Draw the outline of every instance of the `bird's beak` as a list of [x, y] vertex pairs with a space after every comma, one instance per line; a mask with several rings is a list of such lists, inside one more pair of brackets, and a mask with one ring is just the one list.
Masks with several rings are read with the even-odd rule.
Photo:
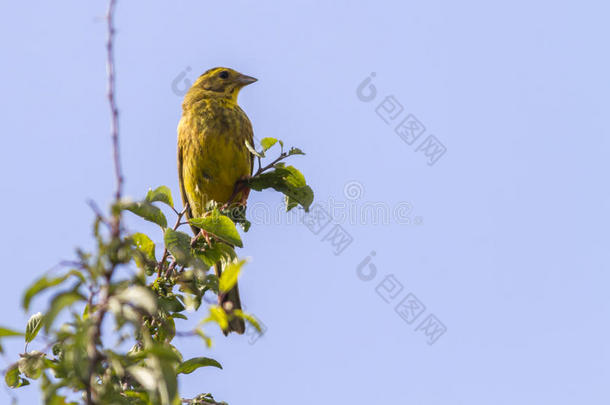
[[236, 78], [237, 84], [238, 82], [241, 86], [245, 86], [253, 83], [257, 81], [257, 79], [256, 78], [241, 74]]

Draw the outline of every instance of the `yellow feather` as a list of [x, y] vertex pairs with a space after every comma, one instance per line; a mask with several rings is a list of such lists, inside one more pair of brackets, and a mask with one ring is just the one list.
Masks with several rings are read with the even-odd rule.
[[[251, 124], [245, 113], [237, 104], [237, 98], [240, 88], [257, 80], [226, 68], [215, 68], [206, 72], [194, 83], [185, 96], [183, 104], [183, 114], [178, 126], [178, 168], [181, 193], [183, 202], [188, 205], [187, 218], [204, 216], [206, 204], [212, 200], [220, 204], [226, 203], [234, 193], [236, 182], [252, 174], [253, 158], [246, 146], [246, 141], [253, 145], [253, 133]], [[230, 292], [219, 296], [219, 305], [230, 310], [241, 309], [241, 303], [237, 283]], [[246, 330], [243, 319], [233, 317], [223, 332], [227, 334], [232, 331], [242, 334]], [[222, 270], [222, 264], [218, 262], [215, 266], [216, 275], [220, 277]], [[238, 195], [235, 201], [243, 200], [243, 196]]]
[[[189, 204], [192, 216], [197, 217], [203, 216], [206, 202], [213, 200], [221, 204], [227, 202], [233, 192], [235, 183], [242, 178], [252, 174], [252, 156], [246, 147], [245, 142], [253, 143], [252, 126], [246, 114], [236, 103], [237, 96], [240, 86], [234, 86], [228, 83], [223, 87], [221, 82], [213, 80], [219, 69], [213, 69], [202, 76], [187, 93], [183, 107], [183, 114], [178, 127], [178, 155], [180, 183], [183, 201]], [[240, 74], [229, 69], [223, 69], [232, 72], [237, 78]]]

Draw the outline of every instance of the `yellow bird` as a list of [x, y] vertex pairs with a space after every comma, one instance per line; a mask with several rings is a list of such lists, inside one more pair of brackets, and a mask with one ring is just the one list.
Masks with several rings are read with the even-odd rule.
[[[253, 158], [245, 144], [246, 140], [253, 145], [253, 132], [251, 123], [244, 111], [237, 104], [238, 93], [244, 86], [254, 83], [257, 79], [242, 74], [232, 69], [219, 67], [208, 70], [199, 77], [186, 94], [183, 103], [183, 113], [178, 126], [178, 163], [179, 181], [183, 203], [188, 205], [187, 218], [204, 217], [206, 204], [212, 200], [222, 205], [230, 199], [234, 191], [236, 182], [251, 175], [253, 166]], [[219, 304], [224, 308], [241, 309], [241, 305], [237, 283], [232, 290], [225, 294], [219, 296]], [[243, 334], [245, 326], [243, 319], [235, 318], [229, 322], [225, 335], [232, 331]], [[248, 192], [243, 192], [234, 199], [245, 201]], [[216, 263], [215, 268], [217, 276], [221, 275], [221, 263]]]

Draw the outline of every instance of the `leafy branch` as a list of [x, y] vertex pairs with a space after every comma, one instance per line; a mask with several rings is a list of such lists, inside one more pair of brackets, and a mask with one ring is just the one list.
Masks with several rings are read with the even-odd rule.
[[[268, 188], [272, 188], [284, 194], [286, 198], [287, 210], [290, 210], [300, 204], [307, 212], [313, 200], [313, 190], [306, 184], [304, 176], [297, 169], [292, 166], [286, 166], [281, 162], [291, 156], [298, 155], [306, 155], [301, 149], [293, 147], [286, 152], [284, 149], [284, 142], [275, 138], [267, 137], [261, 140], [261, 149], [257, 150], [247, 141], [244, 143], [250, 152], [257, 160], [258, 168], [254, 175], [246, 179], [242, 179], [236, 183], [234, 190], [228, 201], [224, 204], [223, 209], [226, 209], [232, 205], [237, 195], [249, 188], [257, 191], [261, 191]], [[266, 152], [276, 144], [280, 144], [280, 155], [269, 164], [262, 166], [261, 160], [266, 157]]]
[[[24, 350], [19, 359], [5, 370], [5, 383], [13, 389], [28, 386], [31, 380], [40, 380], [43, 403], [51, 405], [77, 404], [80, 400], [88, 405], [111, 404], [147, 405], [223, 405], [207, 392], [190, 399], [181, 398], [178, 387], [178, 375], [191, 373], [201, 368], [223, 369], [217, 360], [201, 356], [185, 360], [173, 341], [176, 336], [190, 336], [200, 338], [208, 349], [212, 345], [207, 329], [215, 324], [223, 331], [234, 317], [242, 318], [251, 326], [253, 333], [262, 333], [254, 316], [239, 310], [208, 303], [207, 312], [192, 330], [177, 331], [176, 321], [188, 319], [186, 310], [199, 310], [206, 294], [222, 296], [233, 288], [246, 262], [238, 258], [234, 248], [244, 246], [236, 224], [241, 224], [245, 232], [249, 227], [244, 204], [234, 204], [235, 197], [249, 190], [261, 191], [270, 188], [285, 194], [287, 211], [299, 205], [307, 211], [313, 200], [313, 193], [300, 171], [284, 162], [289, 156], [305, 154], [295, 147], [285, 151], [283, 142], [273, 138], [263, 138], [258, 151], [251, 145], [247, 145], [259, 165], [254, 175], [235, 184], [234, 194], [226, 205], [211, 202], [204, 217], [184, 220], [188, 207], [176, 208], [169, 187], [163, 186], [149, 190], [144, 199], [133, 201], [123, 198], [123, 175], [120, 161], [118, 111], [116, 100], [114, 56], [114, 14], [117, 0], [109, 0], [107, 14], [107, 41], [108, 101], [110, 106], [112, 151], [116, 184], [108, 216], [92, 202], [94, 247], [91, 251], [77, 250], [75, 259], [63, 262], [57, 267], [36, 279], [23, 294], [22, 308], [29, 313], [35, 300], [44, 295], [48, 297], [48, 306], [30, 317], [24, 332], [0, 327], [0, 346], [4, 338], [24, 338]], [[131, 233], [122, 226], [124, 212], [129, 212], [160, 227], [162, 244], [159, 248], [150, 236], [139, 232]], [[187, 224], [203, 230], [203, 238], [193, 238], [179, 229]], [[280, 155], [263, 166], [266, 153], [278, 143], [280, 147]], [[222, 261], [224, 270], [220, 278], [208, 270], [218, 261]], [[169, 225], [162, 207], [176, 215], [173, 227]], [[157, 251], [162, 252], [158, 261]]]
[[[93, 227], [96, 246], [92, 252], [77, 250], [76, 259], [62, 262], [60, 268], [38, 278], [25, 292], [22, 305], [29, 312], [35, 297], [52, 292], [47, 309], [31, 316], [24, 333], [0, 327], [0, 338], [24, 337], [26, 345], [20, 359], [6, 370], [5, 381], [12, 389], [27, 386], [32, 379], [40, 379], [45, 404], [68, 404], [70, 392], [81, 392], [87, 404], [173, 404], [177, 401], [190, 404], [218, 404], [209, 393], [190, 399], [179, 399], [177, 375], [190, 373], [201, 367], [221, 367], [217, 361], [207, 357], [184, 359], [172, 342], [175, 336], [199, 337], [208, 348], [212, 341], [205, 329], [212, 323], [224, 330], [233, 317], [240, 317], [251, 325], [253, 333], [260, 333], [260, 327], [254, 317], [241, 311], [212, 304], [207, 307], [207, 313], [191, 331], [177, 331], [176, 320], [187, 319], [185, 310], [199, 309], [207, 292], [221, 297], [233, 287], [245, 264], [245, 260], [238, 260], [234, 248], [244, 245], [234, 220], [212, 202], [205, 217], [183, 221], [187, 208], [175, 209], [170, 189], [162, 186], [148, 192], [142, 201], [121, 200], [111, 206], [111, 218], [120, 218], [127, 211], [159, 226], [163, 239], [162, 259], [156, 260], [156, 243], [145, 233], [125, 233], [118, 219], [119, 233], [116, 237], [113, 219], [109, 219], [92, 203], [95, 216]], [[260, 168], [247, 182], [254, 189], [276, 188], [283, 191], [288, 200], [301, 189], [310, 190], [296, 169], [291, 170], [281, 161], [295, 153], [281, 151], [280, 156]], [[193, 225], [205, 231], [206, 238], [194, 240], [179, 228], [186, 225]], [[102, 338], [103, 324], [111, 316], [117, 336]], [[224, 261], [224, 270], [220, 278], [208, 271], [218, 261]], [[115, 273], [129, 271], [133, 264], [139, 270], [132, 276], [115, 280]], [[30, 350], [29, 346], [40, 332], [44, 345], [38, 350]], [[176, 217], [170, 228], [162, 206], [167, 206]], [[129, 342], [132, 348], [125, 352], [121, 348]], [[240, 212], [245, 216], [245, 206]]]

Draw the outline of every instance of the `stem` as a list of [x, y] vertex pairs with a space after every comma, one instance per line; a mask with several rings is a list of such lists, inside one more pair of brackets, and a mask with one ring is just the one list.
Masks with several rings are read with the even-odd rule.
[[92, 334], [88, 346], [87, 351], [90, 358], [90, 362], [88, 374], [86, 395], [87, 405], [94, 405], [95, 403], [93, 396], [93, 387], [96, 383], [95, 378], [95, 371], [97, 363], [101, 358], [101, 357], [97, 350], [97, 343], [101, 338], [101, 330], [103, 321], [107, 311], [107, 306], [109, 298], [109, 291], [112, 274], [116, 266], [114, 264], [111, 269], [106, 274], [106, 291], [98, 312], [96, 314]]
[[[247, 187], [248, 180], [240, 179], [235, 184], [233, 192], [228, 200], [220, 209], [225, 209], [230, 207], [237, 195]], [[275, 166], [278, 163], [289, 156], [289, 154], [285, 152], [282, 152], [279, 157], [274, 160], [269, 164], [261, 168], [261, 162], [259, 157], [258, 160], [258, 164], [259, 168], [254, 175], [249, 178], [251, 179], [259, 175]]]
[[[118, 111], [116, 101], [114, 57], [114, 14], [117, 0], [109, 0], [106, 17], [107, 23], [106, 61], [107, 73], [107, 94], [111, 115], [111, 130], [112, 150], [116, 183], [114, 199], [117, 205], [120, 201], [122, 196], [123, 180], [120, 158]], [[118, 264], [112, 263], [105, 275], [105, 291], [98, 310], [94, 317], [93, 329], [87, 349], [90, 363], [86, 383], [86, 405], [94, 405], [96, 401], [93, 394], [93, 388], [96, 383], [96, 366], [102, 357], [97, 349], [97, 344], [101, 337], [102, 324], [107, 311], [107, 306], [110, 294], [111, 278]], [[120, 239], [121, 233], [121, 210], [114, 210], [110, 231], [112, 239]], [[90, 310], [93, 310], [92, 304], [94, 291], [90, 291]]]
[[107, 69], [107, 94], [111, 115], [111, 133], [114, 168], [116, 182], [115, 197], [115, 201], [119, 202], [122, 196], [123, 178], [120, 159], [119, 134], [118, 110], [115, 97], [116, 91], [116, 83], [114, 61], [114, 37], [115, 33], [114, 22], [114, 13], [116, 5], [116, 0], [109, 0], [106, 18], [107, 22], [107, 41], [106, 45], [107, 57], [106, 63]]
[[[158, 273], [158, 277], [161, 277], [162, 272], [169, 254], [169, 252], [167, 248], [165, 248], [163, 253], [162, 258], [158, 265], [157, 269]], [[181, 221], [183, 217], [186, 213], [188, 208], [188, 203], [187, 203], [181, 212], [177, 213], [178, 215], [176, 222], [173, 228], [171, 229], [175, 230], [184, 223], [181, 222]], [[166, 277], [169, 277], [169, 271], [167, 275], [166, 273]]]
[[287, 152], [282, 152], [279, 157], [266, 166], [262, 168], [259, 167], [259, 168], [253, 177], [255, 177], [261, 174], [265, 171], [271, 168], [276, 164], [289, 156]]

